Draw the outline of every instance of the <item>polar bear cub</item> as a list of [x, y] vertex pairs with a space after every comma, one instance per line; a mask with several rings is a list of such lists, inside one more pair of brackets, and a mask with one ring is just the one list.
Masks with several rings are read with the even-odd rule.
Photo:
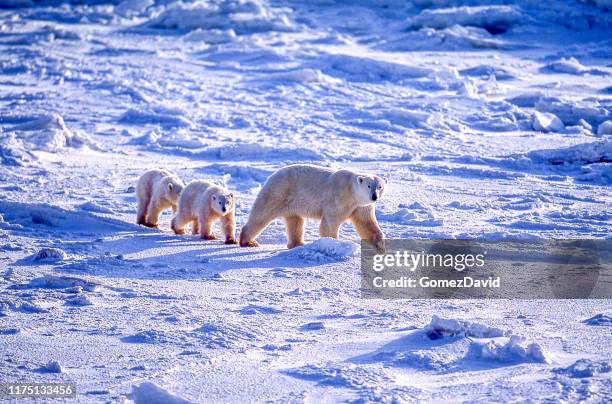
[[199, 233], [202, 239], [211, 240], [216, 238], [212, 233], [212, 226], [214, 221], [220, 219], [225, 238], [225, 244], [237, 244], [235, 237], [235, 202], [233, 194], [224, 188], [202, 180], [197, 180], [189, 183], [182, 192], [178, 204], [178, 210], [171, 223], [172, 228], [176, 234], [185, 234], [184, 228], [190, 222], [192, 226], [192, 234], [196, 235]]
[[171, 208], [175, 213], [180, 193], [184, 187], [184, 183], [176, 176], [167, 170], [159, 169], [154, 169], [144, 173], [139, 179], [137, 184], [136, 191], [138, 202], [137, 219], [137, 223], [143, 225], [150, 227], [157, 227], [160, 216], [163, 210]]
[[240, 246], [257, 246], [255, 239], [270, 222], [281, 216], [285, 222], [289, 249], [304, 244], [304, 218], [320, 219], [320, 236], [338, 238], [339, 227], [346, 221], [350, 220], [361, 238], [370, 241], [379, 252], [384, 252], [384, 235], [377, 222], [375, 215], [375, 202], [384, 195], [386, 184], [380, 177], [361, 174], [348, 170], [336, 170], [310, 165], [291, 165], [280, 169], [270, 176], [258, 194], [246, 225], [241, 229]]

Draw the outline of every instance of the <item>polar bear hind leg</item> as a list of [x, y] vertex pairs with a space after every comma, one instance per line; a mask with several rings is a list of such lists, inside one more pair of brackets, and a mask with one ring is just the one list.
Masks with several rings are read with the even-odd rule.
[[304, 227], [305, 221], [303, 217], [299, 216], [285, 216], [284, 219], [286, 227], [287, 239], [287, 247], [290, 249], [295, 247], [300, 246], [305, 244], [303, 239], [304, 233]]

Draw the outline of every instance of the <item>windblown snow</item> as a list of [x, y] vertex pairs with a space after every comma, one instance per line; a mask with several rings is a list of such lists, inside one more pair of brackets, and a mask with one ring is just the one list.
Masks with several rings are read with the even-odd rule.
[[0, 0], [0, 334], [2, 382], [76, 382], [79, 402], [182, 403], [186, 402], [455, 401], [607, 401], [612, 394], [610, 301], [369, 300], [361, 298], [359, 239], [350, 223], [341, 227], [339, 240], [318, 238], [318, 222], [306, 224], [306, 245], [287, 251], [283, 221], [274, 221], [258, 239], [261, 248], [247, 249], [170, 233], [170, 211], [162, 214], [160, 230], [136, 226], [135, 180], [147, 169], [164, 166], [185, 180], [208, 179], [230, 188], [236, 196], [238, 228], [245, 223], [254, 199], [269, 175], [286, 164], [305, 163], [369, 172], [388, 179], [388, 191], [375, 210], [387, 238], [479, 239], [546, 238], [610, 238], [612, 196], [612, 5], [606, 0], [499, 1], [495, 0], [417, 0], [413, 1], [183, 0]]

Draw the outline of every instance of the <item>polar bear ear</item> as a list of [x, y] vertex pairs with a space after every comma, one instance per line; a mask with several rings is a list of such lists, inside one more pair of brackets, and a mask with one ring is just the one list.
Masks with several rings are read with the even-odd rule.
[[171, 192], [173, 189], [173, 184], [171, 183], [168, 184], [168, 188]]

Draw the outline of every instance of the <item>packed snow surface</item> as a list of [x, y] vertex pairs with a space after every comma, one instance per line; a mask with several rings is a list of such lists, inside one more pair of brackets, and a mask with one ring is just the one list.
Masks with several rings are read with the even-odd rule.
[[164, 166], [187, 181], [203, 178], [228, 187], [235, 193], [238, 229], [246, 222], [253, 201], [268, 177], [285, 164], [307, 163], [372, 173], [388, 179], [387, 193], [375, 206], [379, 223], [388, 238], [479, 239], [610, 238], [612, 197], [612, 6], [609, 0], [500, 1], [496, 0], [335, 1], [259, 0], [100, 0], [68, 1], [0, 0], [0, 339], [1, 381], [69, 381], [77, 384], [78, 402], [359, 402], [466, 401], [607, 401], [612, 394], [610, 300], [587, 301], [375, 300], [361, 298], [359, 239], [350, 222], [341, 227], [339, 240], [319, 239], [317, 221], [306, 221], [305, 245], [288, 251], [283, 221], [274, 221], [259, 237], [260, 248], [247, 249], [170, 233], [170, 211], [163, 213], [159, 230], [136, 226], [136, 179], [147, 169]]

